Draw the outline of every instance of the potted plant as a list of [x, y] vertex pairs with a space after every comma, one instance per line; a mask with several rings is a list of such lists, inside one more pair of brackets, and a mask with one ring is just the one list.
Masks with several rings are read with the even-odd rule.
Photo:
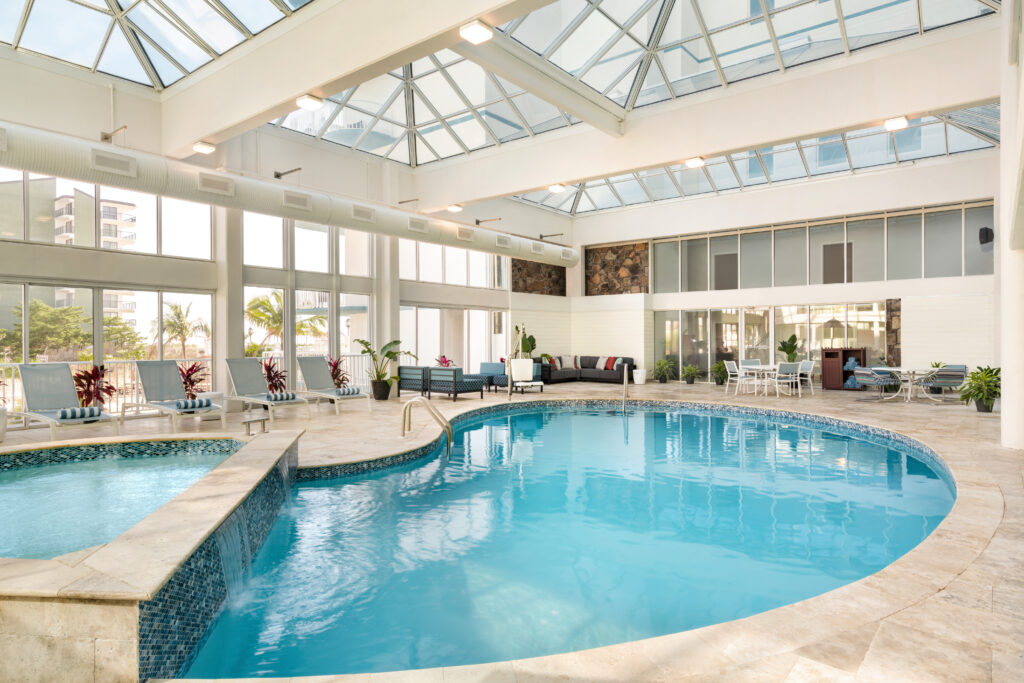
[[979, 412], [991, 412], [994, 402], [1001, 396], [1001, 385], [1000, 368], [981, 367], [970, 373], [964, 384], [960, 389], [960, 398], [966, 403], [975, 402], [976, 408]]
[[454, 363], [452, 359], [448, 359], [443, 353], [442, 355], [436, 358], [435, 361], [437, 367], [449, 368], [454, 366]]
[[676, 364], [674, 360], [665, 358], [656, 361], [651, 373], [652, 378], [656, 379], [661, 383], [666, 383], [669, 378], [675, 375]]
[[694, 382], [702, 373], [700, 369], [693, 364], [684, 366], [682, 373], [683, 378], [687, 384], [694, 384]]
[[525, 328], [517, 325], [515, 329], [516, 345], [513, 350], [509, 364], [512, 382], [528, 382], [533, 380], [533, 362], [530, 355], [536, 348], [536, 341], [533, 335], [527, 335]]
[[356, 342], [363, 347], [361, 353], [370, 356], [371, 368], [368, 372], [370, 379], [372, 393], [374, 400], [388, 400], [392, 383], [397, 377], [390, 375], [390, 363], [397, 361], [403, 354], [418, 360], [417, 356], [407, 351], [400, 350], [400, 340], [392, 340], [375, 351], [369, 341], [357, 338]]
[[728, 371], [724, 362], [720, 360], [711, 366], [710, 373], [716, 385], [720, 386], [725, 384], [728, 378]]
[[[928, 393], [936, 395], [942, 394], [942, 387], [927, 387]], [[939, 369], [944, 368], [946, 364], [942, 362], [931, 362], [930, 367], [934, 369]]]
[[341, 388], [350, 381], [350, 375], [343, 369], [342, 365], [343, 359], [341, 358], [336, 359], [329, 356], [328, 358], [328, 362], [331, 378], [336, 388]]
[[795, 362], [798, 354], [798, 346], [796, 334], [792, 334], [787, 340], [783, 340], [779, 342], [778, 351], [786, 355], [786, 362]]
[[89, 369], [85, 369], [74, 372], [73, 377], [78, 399], [82, 407], [97, 406], [102, 407], [108, 398], [116, 393], [116, 388], [105, 379], [106, 370], [103, 365], [98, 366], [94, 365]]
[[178, 369], [182, 380], [184, 390], [187, 398], [193, 400], [197, 398], [202, 383], [206, 378], [205, 369], [201, 363], [197, 362], [193, 362], [186, 365], [178, 365]]
[[287, 372], [282, 368], [278, 367], [275, 359], [272, 358], [262, 361], [262, 367], [267, 383], [269, 392], [274, 393], [281, 393], [286, 391], [286, 382]]

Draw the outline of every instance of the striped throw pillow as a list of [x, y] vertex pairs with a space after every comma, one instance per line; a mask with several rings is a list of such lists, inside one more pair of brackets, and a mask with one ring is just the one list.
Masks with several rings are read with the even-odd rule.
[[71, 419], [79, 419], [97, 417], [101, 415], [102, 409], [96, 406], [91, 406], [87, 407], [78, 407], [61, 409], [58, 414], [58, 419], [64, 420]]
[[358, 395], [361, 393], [358, 387], [347, 386], [343, 386], [336, 389], [336, 394], [339, 396], [347, 396]]
[[185, 399], [176, 401], [175, 407], [180, 410], [187, 410], [207, 408], [211, 407], [212, 403], [211, 399], [206, 398], [202, 399]]
[[266, 395], [266, 400], [271, 401], [277, 402], [282, 401], [291, 401], [296, 398], [296, 394], [293, 392], [276, 392], [278, 393], [271, 392]]

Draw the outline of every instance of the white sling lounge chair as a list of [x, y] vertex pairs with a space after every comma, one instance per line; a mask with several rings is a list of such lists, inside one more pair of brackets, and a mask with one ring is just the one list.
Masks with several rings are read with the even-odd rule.
[[119, 434], [119, 423], [116, 417], [97, 408], [84, 408], [80, 406], [70, 367], [67, 363], [38, 363], [34, 364], [18, 364], [24, 391], [25, 410], [21, 414], [29, 425], [33, 420], [45, 423], [49, 426], [51, 440], [55, 440], [58, 427], [76, 426], [99, 422], [111, 422], [115, 435]]
[[330, 400], [334, 405], [336, 414], [340, 414], [341, 399], [365, 398], [369, 401], [371, 397], [370, 393], [364, 388], [349, 384], [337, 389], [330, 373], [327, 359], [323, 356], [306, 356], [297, 358], [302, 374], [305, 387], [304, 393], [316, 398]]
[[187, 398], [177, 364], [174, 360], [136, 361], [137, 375], [145, 397], [145, 403], [134, 403], [124, 402], [120, 418], [124, 419], [125, 410], [129, 407], [142, 407], [156, 409], [160, 414], [170, 416], [172, 424], [172, 431], [177, 432], [180, 418], [184, 416], [197, 416], [205, 414], [214, 414], [220, 417], [222, 429], [226, 429], [226, 414], [222, 406], [211, 403], [208, 399], [191, 400]]
[[269, 392], [267, 388], [267, 383], [262, 370], [260, 359], [256, 358], [230, 358], [226, 360], [229, 375], [235, 392], [234, 398], [244, 403], [246, 408], [252, 405], [259, 405], [268, 407], [269, 420], [272, 425], [275, 419], [275, 407], [283, 405], [305, 404], [307, 413], [311, 419], [312, 413], [307, 399], [295, 396], [294, 392], [284, 392], [277, 394]]

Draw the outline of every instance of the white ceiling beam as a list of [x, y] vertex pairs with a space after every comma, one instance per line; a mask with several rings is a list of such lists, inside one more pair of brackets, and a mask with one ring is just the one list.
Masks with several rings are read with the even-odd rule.
[[565, 72], [512, 39], [497, 32], [492, 39], [478, 45], [462, 42], [452, 46], [452, 50], [546, 101], [588, 123], [598, 130], [616, 137], [623, 136], [626, 111], [604, 96], [578, 81]]
[[295, 98], [308, 92], [324, 98], [380, 75], [403, 64], [459, 42], [458, 27], [478, 18], [494, 26], [549, 4], [551, 0], [404, 0], [317, 0], [163, 91], [163, 154], [178, 157], [190, 155], [192, 144], [198, 140], [221, 142], [295, 109]]
[[[466, 158], [448, 160], [417, 169], [412, 176], [421, 210], [434, 210], [452, 203], [467, 203], [528, 192], [557, 182], [568, 183], [614, 175], [632, 170], [674, 164], [690, 157], [715, 155], [881, 123], [886, 118], [901, 115], [914, 116], [933, 111], [940, 112], [999, 99], [998, 15], [877, 47], [730, 85], [631, 113], [627, 134], [616, 138], [584, 126], [539, 135], [535, 139], [502, 146], [500, 153], [483, 149]], [[942, 74], [941, 88], [936, 86], [935, 74]]]

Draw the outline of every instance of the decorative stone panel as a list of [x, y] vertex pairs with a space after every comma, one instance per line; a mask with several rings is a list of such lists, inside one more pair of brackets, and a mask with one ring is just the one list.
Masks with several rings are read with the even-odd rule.
[[512, 258], [511, 263], [511, 288], [513, 292], [562, 296], [566, 296], [566, 271], [565, 267]]
[[586, 296], [636, 293], [647, 293], [649, 282], [649, 245], [646, 241], [636, 243], [586, 248], [584, 257], [585, 281], [585, 292]]
[[901, 365], [901, 299], [886, 299], [886, 361], [889, 365], [896, 366]]

